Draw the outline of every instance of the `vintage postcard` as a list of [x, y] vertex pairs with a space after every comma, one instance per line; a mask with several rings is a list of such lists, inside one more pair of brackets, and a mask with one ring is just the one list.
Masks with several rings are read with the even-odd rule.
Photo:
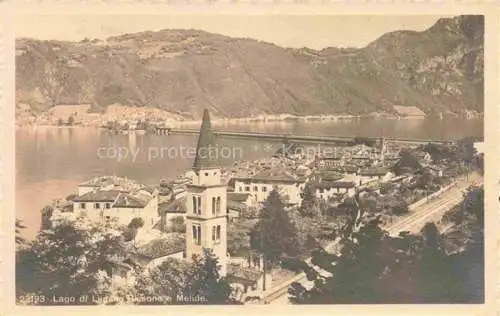
[[221, 10], [203, 3], [196, 7], [110, 4], [103, 6], [50, 6], [42, 4], [16, 7], [4, 24], [3, 60], [14, 63], [3, 67], [3, 91], [13, 98], [4, 104], [3, 146], [3, 171], [5, 212], [10, 212], [8, 256], [14, 259], [5, 284], [13, 313], [73, 308], [112, 312], [116, 306], [140, 314], [147, 306], [212, 305], [241, 306], [243, 313], [258, 304], [275, 311], [302, 311], [301, 305], [321, 305], [322, 312], [337, 308], [346, 313], [374, 313], [365, 305], [378, 303], [386, 314], [398, 304], [413, 304], [410, 309], [423, 312], [443, 309], [484, 315], [494, 311], [493, 292], [497, 283], [493, 259], [498, 198], [484, 191], [490, 181], [485, 166], [496, 158], [488, 130], [496, 130], [498, 29], [496, 7], [484, 5], [443, 6], [433, 10], [432, 5], [379, 7], [357, 6], [285, 6], [267, 11], [235, 4]]

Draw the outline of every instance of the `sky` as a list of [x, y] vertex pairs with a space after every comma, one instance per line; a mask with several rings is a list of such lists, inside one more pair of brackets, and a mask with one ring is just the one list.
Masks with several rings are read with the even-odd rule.
[[321, 49], [327, 47], [361, 47], [365, 46], [387, 32], [402, 30], [409, 30], [422, 31], [433, 25], [441, 17], [428, 15], [356, 16], [309, 15], [139, 15], [121, 14], [111, 15], [107, 14], [69, 15], [29, 15], [16, 16], [16, 37], [26, 37], [45, 40], [60, 40], [79, 41], [85, 38], [91, 39], [95, 38], [104, 39], [108, 37], [122, 34], [165, 29], [198, 29], [233, 37], [246, 37], [273, 43], [285, 47]]

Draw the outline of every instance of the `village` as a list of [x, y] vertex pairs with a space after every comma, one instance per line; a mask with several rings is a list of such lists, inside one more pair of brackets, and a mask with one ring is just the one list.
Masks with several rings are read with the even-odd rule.
[[[273, 267], [266, 271], [262, 256], [250, 245], [250, 232], [259, 220], [259, 214], [273, 189], [278, 192], [287, 213], [298, 232], [300, 260], [307, 258], [315, 247], [328, 245], [336, 237], [331, 233], [346, 222], [346, 205], [356, 198], [366, 212], [365, 221], [379, 215], [384, 223], [391, 223], [452, 186], [457, 178], [467, 173], [468, 167], [458, 161], [463, 150], [456, 143], [449, 145], [428, 144], [416, 146], [392, 144], [382, 138], [376, 141], [360, 140], [358, 144], [347, 147], [308, 147], [297, 144], [286, 144], [271, 157], [253, 161], [236, 161], [232, 166], [222, 167], [212, 159], [196, 155], [193, 167], [174, 180], [163, 181], [156, 186], [146, 186], [129, 179], [113, 176], [104, 176], [92, 179], [79, 185], [74, 194], [56, 201], [42, 211], [42, 229], [48, 229], [69, 221], [77, 222], [84, 217], [93, 222], [117, 228], [128, 243], [129, 254], [115, 261], [111, 274], [115, 277], [127, 279], [136, 265], [152, 270], [166, 260], [185, 260], [207, 248], [212, 248], [221, 262], [221, 275], [227, 277], [233, 289], [233, 296], [243, 303], [254, 297], [261, 298], [264, 291], [295, 276], [298, 272], [287, 266], [285, 257], [282, 265]], [[197, 148], [214, 145], [209, 113], [205, 112]]]

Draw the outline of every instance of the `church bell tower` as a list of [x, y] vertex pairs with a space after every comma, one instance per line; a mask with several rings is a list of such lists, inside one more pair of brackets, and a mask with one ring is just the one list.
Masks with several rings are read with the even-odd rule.
[[221, 276], [226, 276], [227, 268], [227, 213], [226, 200], [227, 196], [226, 185], [221, 183], [221, 171], [217, 163], [218, 153], [208, 111], [209, 110], [205, 110], [197, 144], [196, 154], [193, 166], [194, 175], [191, 184], [187, 186], [187, 196], [186, 205], [187, 209], [186, 224], [186, 251], [187, 259], [191, 260], [193, 255], [203, 256], [203, 249], [207, 248], [212, 250], [214, 254], [218, 257], [221, 268], [219, 272]]

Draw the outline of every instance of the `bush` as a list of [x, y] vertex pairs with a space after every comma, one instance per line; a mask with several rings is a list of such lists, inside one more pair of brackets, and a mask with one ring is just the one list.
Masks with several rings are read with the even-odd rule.
[[382, 183], [380, 186], [380, 193], [382, 194], [386, 194], [390, 192], [396, 188], [396, 184], [389, 182], [385, 182], [387, 183]]
[[170, 231], [173, 232], [181, 233], [185, 233], [186, 229], [186, 227], [185, 222], [183, 216], [177, 216], [171, 219], [170, 220], [171, 224]]
[[393, 214], [397, 215], [401, 215], [405, 214], [409, 212], [408, 204], [405, 202], [401, 202], [393, 206], [392, 210]]

